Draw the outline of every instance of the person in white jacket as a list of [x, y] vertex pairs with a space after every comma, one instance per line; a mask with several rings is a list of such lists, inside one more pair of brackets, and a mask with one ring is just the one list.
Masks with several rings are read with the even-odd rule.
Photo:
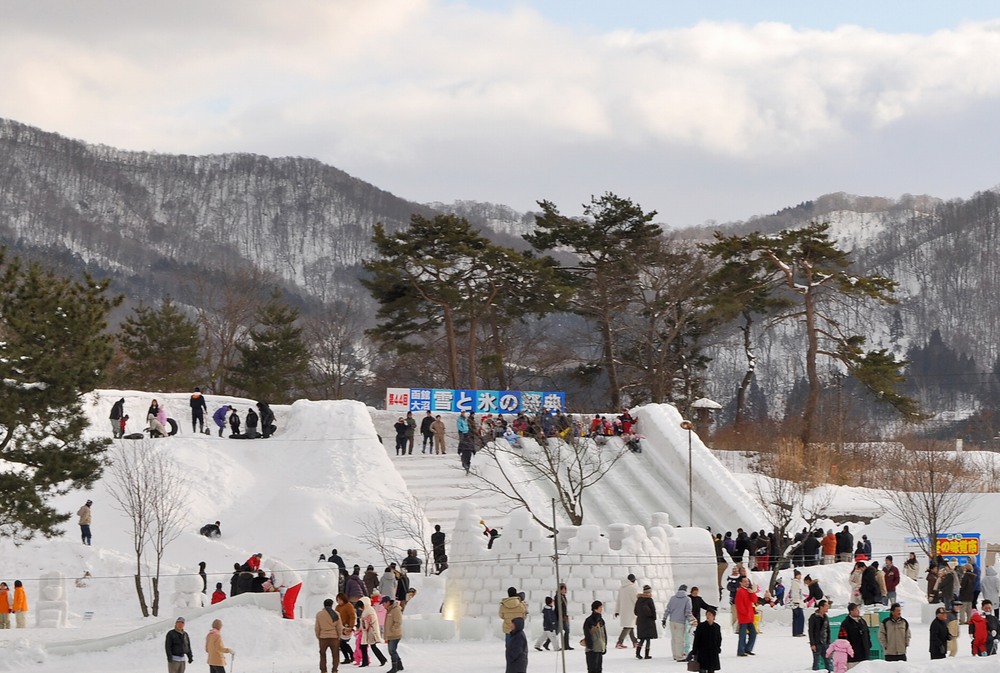
[[801, 571], [797, 569], [794, 572], [793, 577], [788, 594], [787, 601], [792, 609], [792, 635], [796, 637], [805, 637], [804, 597], [803, 592], [804, 588], [802, 580]]
[[631, 640], [632, 647], [636, 647], [637, 641], [635, 634], [636, 619], [634, 609], [639, 591], [634, 574], [629, 574], [619, 590], [616, 604], [615, 617], [619, 619], [622, 629], [616, 645], [616, 649], [627, 649], [624, 640], [627, 634]]

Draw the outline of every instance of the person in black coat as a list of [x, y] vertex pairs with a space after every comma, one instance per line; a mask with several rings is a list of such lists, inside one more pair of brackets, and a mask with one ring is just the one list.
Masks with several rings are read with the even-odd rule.
[[506, 666], [505, 673], [526, 673], [528, 661], [528, 645], [526, 636], [524, 632], [524, 619], [521, 617], [514, 617], [511, 621], [512, 625], [512, 629], [506, 640]]
[[263, 438], [269, 438], [276, 430], [275, 421], [275, 417], [268, 403], [261, 401], [255, 403], [259, 411], [260, 417], [260, 425]]
[[395, 445], [396, 455], [406, 455], [406, 449], [407, 439], [406, 434], [408, 427], [403, 417], [399, 417], [397, 421], [393, 426], [396, 432], [395, 439]]
[[168, 632], [165, 639], [165, 651], [168, 662], [183, 662], [186, 657], [188, 663], [193, 663], [193, 656], [188, 635], [184, 630], [185, 626], [185, 617], [177, 617], [174, 628]]
[[881, 590], [877, 580], [877, 573], [878, 569], [876, 563], [871, 563], [863, 572], [861, 580], [860, 591], [862, 602], [866, 605], [872, 605], [877, 603], [881, 603]]
[[238, 579], [240, 574], [240, 563], [234, 563], [234, 571], [230, 583], [230, 596], [234, 596], [238, 595], [239, 591], [239, 583]]
[[951, 636], [948, 630], [948, 612], [946, 608], [940, 607], [935, 610], [935, 617], [930, 626], [929, 647], [930, 659], [944, 659], [947, 655], [947, 647]]
[[803, 553], [805, 566], [812, 566], [817, 564], [817, 560], [820, 554], [820, 550], [821, 544], [820, 540], [815, 533], [809, 533], [803, 541], [801, 548]]
[[689, 597], [691, 601], [692, 609], [692, 614], [696, 621], [700, 622], [702, 619], [702, 610], [712, 609], [714, 612], [717, 608], [709, 604], [699, 595], [699, 587], [692, 587], [690, 590]]
[[200, 388], [196, 387], [190, 398], [189, 404], [190, 404], [192, 416], [192, 424], [193, 432], [204, 432], [204, 415], [207, 411], [207, 403], [204, 397], [201, 393]]
[[860, 606], [851, 602], [848, 606], [848, 616], [844, 619], [842, 627], [847, 635], [847, 639], [855, 653], [847, 659], [849, 663], [868, 661], [871, 648], [870, 630], [867, 624], [860, 616]]
[[649, 585], [644, 585], [642, 592], [638, 594], [634, 607], [634, 613], [636, 617], [636, 634], [637, 640], [635, 653], [636, 659], [642, 659], [643, 655], [640, 651], [645, 643], [645, 658], [650, 660], [650, 640], [659, 638], [656, 623], [657, 614]]
[[115, 402], [112, 407], [109, 418], [110, 420], [114, 438], [120, 438], [123, 434], [121, 430], [121, 419], [124, 415], [124, 397]]
[[434, 421], [434, 417], [429, 410], [427, 411], [424, 418], [421, 421], [420, 428], [420, 432], [422, 436], [422, 448], [421, 453], [432, 453], [433, 451], [434, 434], [431, 426]]
[[699, 623], [694, 632], [691, 657], [697, 660], [699, 669], [703, 673], [711, 673], [720, 669], [720, 656], [722, 641], [720, 625], [715, 622], [716, 610], [710, 607], [705, 609], [705, 621]]
[[255, 411], [251, 407], [247, 412], [245, 419], [246, 430], [243, 436], [248, 439], [256, 439], [259, 435], [257, 429], [259, 417]]
[[[233, 407], [232, 412], [229, 418], [229, 423], [231, 431], [230, 438], [238, 438], [241, 434], [241, 423], [239, 415]], [[222, 430], [220, 427], [220, 437]]]

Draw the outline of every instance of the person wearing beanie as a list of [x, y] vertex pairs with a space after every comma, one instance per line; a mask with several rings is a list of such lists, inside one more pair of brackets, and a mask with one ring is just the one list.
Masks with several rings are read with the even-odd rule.
[[93, 501], [88, 499], [84, 505], [78, 510], [77, 514], [79, 518], [78, 522], [81, 532], [82, 541], [84, 545], [91, 546], [91, 531], [92, 515], [91, 508]]
[[221, 634], [223, 623], [221, 619], [215, 619], [212, 623], [211, 629], [206, 636], [205, 647], [210, 673], [225, 673], [225, 654], [229, 654], [235, 657], [235, 650], [226, 647], [223, 642]]
[[637, 646], [637, 638], [635, 632], [637, 621], [635, 610], [636, 601], [639, 593], [634, 574], [629, 574], [619, 589], [616, 604], [615, 618], [619, 618], [622, 629], [616, 644], [616, 649], [626, 649], [624, 642], [626, 635], [630, 638], [633, 647]]
[[[652, 588], [648, 584], [643, 586], [642, 592], [637, 595], [634, 610], [636, 621], [636, 633], [638, 640], [635, 653], [636, 659], [651, 659], [650, 650], [651, 640], [658, 638], [656, 623], [657, 616], [655, 604], [652, 595]], [[641, 650], [645, 644], [645, 652], [644, 657]]]
[[688, 624], [693, 621], [693, 616], [691, 600], [687, 593], [687, 584], [681, 584], [676, 593], [669, 600], [662, 618], [662, 622], [665, 627], [669, 621], [671, 640], [671, 651], [674, 661], [686, 661], [685, 640], [685, 634]]
[[389, 673], [396, 673], [403, 670], [403, 664], [398, 654], [398, 645], [403, 635], [402, 616], [402, 608], [400, 603], [389, 596], [383, 596], [382, 601], [387, 607], [383, 635], [388, 647], [388, 651], [391, 662]]
[[176, 617], [174, 628], [167, 632], [165, 640], [165, 650], [168, 663], [168, 673], [184, 673], [187, 663], [193, 663], [193, 657], [189, 637], [185, 630], [185, 617]]

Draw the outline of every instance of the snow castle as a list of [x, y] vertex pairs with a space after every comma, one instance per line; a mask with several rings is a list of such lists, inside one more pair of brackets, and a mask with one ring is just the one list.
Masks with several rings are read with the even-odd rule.
[[[560, 576], [567, 589], [567, 607], [574, 633], [590, 611], [590, 605], [595, 599], [606, 603], [605, 619], [612, 625], [618, 591], [628, 574], [635, 574], [640, 589], [645, 584], [651, 585], [657, 606], [662, 608], [680, 585], [698, 586], [706, 597], [718, 596], [717, 566], [711, 534], [705, 529], [671, 527], [667, 513], [653, 513], [648, 526], [613, 524], [603, 532], [595, 525], [561, 526], [558, 535]], [[539, 615], [545, 596], [556, 596], [557, 586], [553, 560], [555, 549], [551, 535], [524, 510], [514, 512], [491, 549], [487, 549], [483, 529], [471, 503], [463, 503], [451, 540], [443, 610], [443, 619], [463, 622], [471, 619], [491, 621], [496, 632], [501, 628], [497, 610], [510, 585], [525, 593], [530, 615]], [[535, 618], [532, 630], [540, 632], [541, 620]]]

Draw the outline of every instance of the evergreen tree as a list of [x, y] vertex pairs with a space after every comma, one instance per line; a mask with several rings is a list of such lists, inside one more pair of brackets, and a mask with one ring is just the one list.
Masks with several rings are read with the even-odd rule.
[[[379, 304], [377, 326], [368, 333], [400, 354], [423, 352], [428, 337], [437, 336], [445, 341], [447, 381], [454, 388], [478, 386], [480, 328], [498, 329], [513, 318], [507, 311], [494, 310], [501, 301], [511, 310], [542, 314], [549, 310], [545, 298], [560, 296], [560, 292], [545, 293], [546, 280], [554, 277], [552, 260], [540, 259], [494, 244], [473, 229], [467, 221], [454, 215], [439, 215], [430, 220], [414, 213], [407, 229], [390, 235], [381, 224], [376, 225], [373, 241], [379, 256], [364, 263], [364, 267], [371, 275], [362, 282]], [[466, 357], [465, 377], [461, 375], [459, 359], [463, 351]], [[459, 343], [464, 336], [467, 346], [463, 349]]]
[[281, 300], [277, 292], [261, 311], [258, 325], [250, 330], [248, 341], [236, 345], [240, 356], [238, 363], [230, 368], [227, 382], [252, 398], [274, 403], [288, 403], [294, 400], [305, 384], [310, 362], [310, 354], [303, 338], [303, 330], [296, 325], [299, 315], [298, 311]]
[[141, 390], [187, 390], [199, 377], [203, 362], [200, 350], [199, 330], [197, 324], [181, 312], [168, 296], [158, 308], [141, 305], [122, 323], [118, 340], [126, 360], [123, 364], [120, 376], [120, 385]]
[[645, 255], [662, 232], [660, 226], [652, 222], [656, 211], [645, 212], [629, 199], [607, 193], [584, 205], [584, 218], [575, 218], [562, 215], [554, 204], [548, 201], [537, 202], [543, 212], [536, 216], [536, 229], [523, 237], [538, 251], [568, 250], [576, 256], [576, 260], [562, 268], [574, 293], [571, 301], [574, 312], [596, 322], [600, 334], [601, 364], [608, 379], [611, 408], [621, 408], [622, 383], [619, 374], [619, 345], [616, 332], [616, 322], [623, 306], [632, 295], [635, 276], [625, 262], [636, 256]]
[[48, 538], [62, 533], [57, 528], [70, 517], [48, 504], [51, 499], [77, 489], [90, 487], [101, 475], [108, 439], [81, 439], [88, 422], [82, 411], [81, 394], [98, 386], [113, 353], [113, 338], [105, 333], [109, 313], [122, 299], [107, 297], [108, 281], [98, 282], [86, 275], [80, 283], [41, 269], [38, 264], [24, 265], [16, 258], [9, 261], [0, 250], [0, 458], [0, 535], [18, 541], [32, 538], [37, 532]]
[[851, 257], [829, 237], [829, 224], [814, 223], [802, 228], [783, 231], [771, 236], [754, 232], [745, 236], [717, 237], [719, 244], [745, 251], [742, 256], [754, 265], [761, 264], [769, 276], [780, 282], [781, 295], [788, 300], [787, 305], [770, 316], [772, 322], [787, 322], [803, 326], [805, 366], [808, 388], [802, 413], [800, 436], [805, 446], [811, 442], [822, 386], [818, 365], [819, 358], [827, 358], [841, 365], [881, 401], [888, 403], [910, 421], [922, 418], [916, 402], [897, 391], [904, 380], [900, 372], [907, 362], [897, 360], [885, 350], [864, 351], [865, 337], [846, 331], [835, 310], [847, 299], [894, 303], [895, 281], [876, 274], [859, 275], [848, 272]]

